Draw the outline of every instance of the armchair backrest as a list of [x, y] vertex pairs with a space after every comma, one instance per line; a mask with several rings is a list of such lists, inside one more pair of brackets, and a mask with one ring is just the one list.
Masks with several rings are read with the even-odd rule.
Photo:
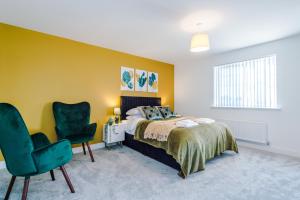
[[53, 105], [53, 111], [56, 124], [56, 128], [59, 132], [59, 136], [61, 139], [67, 136], [72, 135], [78, 134], [89, 124], [90, 120], [90, 104], [87, 102], [83, 102], [75, 104], [67, 104], [59, 102], [54, 102]]
[[0, 103], [0, 147], [5, 160], [8, 171], [12, 174], [16, 176], [22, 176], [20, 175], [35, 173], [36, 171], [36, 167], [33, 159], [31, 154], [34, 149], [32, 141], [26, 126], [20, 114], [17, 109], [13, 106], [7, 103]]

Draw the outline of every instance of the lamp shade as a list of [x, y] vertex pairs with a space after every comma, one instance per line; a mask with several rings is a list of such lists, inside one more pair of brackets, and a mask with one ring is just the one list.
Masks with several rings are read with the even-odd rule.
[[196, 33], [198, 34], [193, 35], [191, 42], [190, 51], [193, 52], [199, 52], [209, 50], [210, 46], [209, 43], [209, 39], [208, 34], [200, 33]]
[[116, 107], [115, 109], [114, 107], [114, 114], [116, 115], [120, 115], [121, 113], [121, 112], [120, 108]]

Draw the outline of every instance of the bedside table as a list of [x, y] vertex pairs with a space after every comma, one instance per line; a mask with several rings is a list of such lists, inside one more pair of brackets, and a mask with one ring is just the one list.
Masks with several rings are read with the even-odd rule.
[[103, 141], [105, 142], [105, 146], [108, 147], [109, 147], [115, 144], [119, 144], [122, 145], [122, 141], [126, 140], [125, 139], [125, 130], [127, 125], [125, 122], [121, 122], [123, 123], [108, 125], [110, 124], [104, 124], [103, 129]]

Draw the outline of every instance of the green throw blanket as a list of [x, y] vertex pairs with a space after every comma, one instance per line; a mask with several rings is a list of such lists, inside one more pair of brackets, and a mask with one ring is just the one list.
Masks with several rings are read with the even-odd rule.
[[155, 147], [164, 149], [166, 153], [172, 156], [180, 164], [181, 168], [181, 176], [186, 177], [190, 174], [202, 170], [204, 170], [206, 161], [215, 157], [219, 155], [223, 152], [227, 150], [231, 150], [238, 153], [238, 148], [235, 139], [231, 133], [230, 129], [224, 124], [220, 123], [204, 124], [188, 128], [176, 128], [171, 131], [168, 137], [167, 141], [163, 141], [163, 142], [152, 139], [144, 139], [144, 133], [147, 127], [153, 121], [145, 120], [138, 123], [135, 134], [134, 139], [151, 145]]

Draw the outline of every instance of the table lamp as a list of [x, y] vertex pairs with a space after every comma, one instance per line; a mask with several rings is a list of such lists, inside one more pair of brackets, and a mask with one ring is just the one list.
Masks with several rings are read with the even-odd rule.
[[115, 122], [116, 123], [118, 124], [120, 121], [120, 116], [121, 112], [120, 108], [116, 107], [114, 108]]

